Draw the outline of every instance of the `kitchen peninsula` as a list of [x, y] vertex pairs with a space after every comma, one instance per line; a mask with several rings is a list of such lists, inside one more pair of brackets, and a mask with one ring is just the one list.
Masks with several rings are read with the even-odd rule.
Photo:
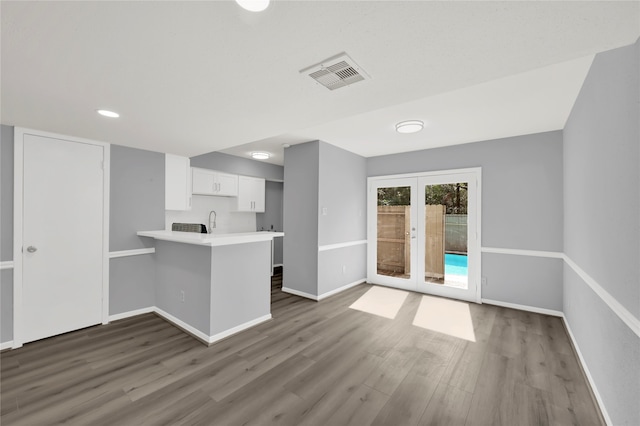
[[158, 231], [139, 231], [137, 236], [155, 238], [156, 274], [156, 307], [159, 314], [207, 344], [211, 344], [226, 337], [270, 319], [270, 287], [272, 238], [285, 236], [283, 232], [257, 232], [222, 234], [204, 234], [162, 230]]

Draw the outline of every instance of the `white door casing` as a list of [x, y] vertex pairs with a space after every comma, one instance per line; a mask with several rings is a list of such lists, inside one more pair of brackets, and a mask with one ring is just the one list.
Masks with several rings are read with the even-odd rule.
[[14, 348], [28, 342], [108, 321], [109, 144], [16, 128], [15, 133], [14, 249]]

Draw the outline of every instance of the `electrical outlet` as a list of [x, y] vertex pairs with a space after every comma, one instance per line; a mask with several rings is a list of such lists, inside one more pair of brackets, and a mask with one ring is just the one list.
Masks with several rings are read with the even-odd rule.
[[181, 302], [185, 302], [185, 293], [184, 291], [180, 291], [180, 298]]
[[481, 278], [481, 285], [484, 287], [488, 286], [487, 285], [487, 278], [483, 276]]

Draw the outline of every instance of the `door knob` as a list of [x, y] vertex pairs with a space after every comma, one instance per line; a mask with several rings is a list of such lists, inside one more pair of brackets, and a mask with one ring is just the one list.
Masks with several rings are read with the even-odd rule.
[[32, 253], [36, 252], [37, 250], [37, 248], [33, 246], [29, 246], [28, 248], [27, 246], [27, 252]]

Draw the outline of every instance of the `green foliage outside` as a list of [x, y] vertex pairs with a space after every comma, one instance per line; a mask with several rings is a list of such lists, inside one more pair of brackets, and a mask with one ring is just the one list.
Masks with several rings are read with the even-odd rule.
[[[446, 214], [467, 214], [467, 183], [455, 183], [453, 184], [429, 185], [425, 186], [425, 205], [446, 205]], [[378, 188], [378, 206], [403, 206], [410, 205], [410, 187], [392, 187], [388, 188]]]

